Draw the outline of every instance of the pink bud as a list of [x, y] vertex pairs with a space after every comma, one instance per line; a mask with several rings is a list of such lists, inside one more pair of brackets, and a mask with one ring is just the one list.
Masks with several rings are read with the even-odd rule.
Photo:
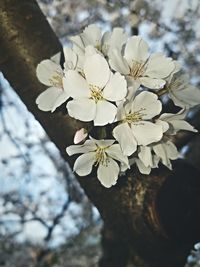
[[74, 138], [74, 144], [77, 144], [81, 142], [86, 138], [88, 134], [86, 129], [84, 128], [79, 129], [81, 130], [76, 131]]

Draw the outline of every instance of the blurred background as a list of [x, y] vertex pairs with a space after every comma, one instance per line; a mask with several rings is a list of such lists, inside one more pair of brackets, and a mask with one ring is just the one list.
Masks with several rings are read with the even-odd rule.
[[[0, 183], [0, 267], [96, 267], [101, 253], [101, 236], [102, 222], [97, 210], [90, 202], [84, 194], [69, 168], [60, 155], [58, 150], [45, 133], [39, 124], [28, 111], [0, 72], [0, 168], [1, 172]], [[38, 3], [63, 45], [69, 45], [68, 37], [81, 32], [88, 24], [96, 23], [105, 31], [117, 26], [122, 27], [130, 34], [140, 34], [149, 44], [152, 51], [159, 51], [180, 61], [193, 84], [200, 88], [200, 0], [145, 0], [133, 1], [123, 0], [119, 1], [109, 0], [38, 0]], [[191, 145], [183, 150], [190, 162], [200, 169], [198, 160], [191, 151], [200, 150], [200, 141], [198, 135]], [[194, 253], [189, 258], [190, 262], [187, 266], [199, 267], [200, 253]]]

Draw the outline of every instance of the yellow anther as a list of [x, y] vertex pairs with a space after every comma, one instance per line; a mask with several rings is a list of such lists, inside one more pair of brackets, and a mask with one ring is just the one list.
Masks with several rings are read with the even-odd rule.
[[95, 99], [96, 104], [98, 101], [105, 99], [103, 97], [102, 91], [99, 87], [92, 85], [90, 85], [91, 95], [91, 97], [94, 101]]
[[107, 155], [106, 154], [105, 149], [106, 151], [106, 147], [97, 147], [96, 154], [96, 162], [95, 166], [99, 165], [97, 164], [103, 164], [101, 165], [107, 166], [109, 160]]
[[140, 110], [132, 113], [127, 114], [124, 120], [122, 121], [130, 123], [142, 121], [143, 120], [143, 116], [147, 115], [146, 114], [142, 112], [146, 109], [142, 108]]
[[138, 79], [137, 78], [142, 76], [144, 74], [146, 66], [144, 65], [147, 65], [143, 62], [138, 62], [133, 60], [132, 65], [130, 72], [130, 74], [134, 79]]

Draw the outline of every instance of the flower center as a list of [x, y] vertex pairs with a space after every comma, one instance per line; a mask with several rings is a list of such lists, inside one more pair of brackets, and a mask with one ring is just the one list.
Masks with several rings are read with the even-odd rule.
[[130, 74], [134, 79], [138, 79], [137, 78], [142, 76], [144, 74], [145, 70], [145, 64], [144, 62], [140, 62], [136, 61], [133, 60], [132, 65], [130, 72]]
[[142, 121], [143, 120], [143, 116], [147, 114], [143, 113], [143, 112], [145, 109], [145, 108], [141, 108], [140, 110], [133, 113], [127, 114], [124, 120], [122, 121], [130, 123]]
[[56, 73], [56, 74], [52, 76], [49, 80], [52, 86], [56, 87], [63, 88], [63, 84], [62, 81], [63, 75], [61, 73], [57, 72]]
[[96, 154], [96, 162], [95, 166], [99, 165], [97, 164], [103, 164], [101, 165], [107, 166], [109, 160], [105, 152], [106, 148], [104, 147], [97, 147]]
[[95, 99], [96, 104], [98, 101], [105, 99], [103, 97], [102, 91], [99, 87], [91, 85], [90, 86], [91, 93], [91, 97], [94, 101]]

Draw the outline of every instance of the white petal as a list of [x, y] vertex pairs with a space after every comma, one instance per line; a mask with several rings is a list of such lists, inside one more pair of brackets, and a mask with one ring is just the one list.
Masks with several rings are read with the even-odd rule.
[[173, 126], [174, 134], [176, 134], [176, 132], [180, 130], [184, 130], [194, 132], [198, 132], [195, 128], [186, 121], [182, 120], [172, 120], [174, 121], [170, 121], [170, 124]]
[[63, 76], [63, 72], [61, 66], [52, 61], [47, 59], [42, 61], [37, 65], [36, 72], [37, 77], [41, 83], [42, 83], [48, 86], [52, 86], [53, 85], [52, 81], [54, 81], [54, 78], [57, 77], [61, 77]]
[[93, 152], [97, 149], [96, 145], [93, 141], [89, 140], [86, 141], [88, 142], [86, 142], [82, 145], [72, 145], [66, 148], [66, 151], [69, 156], [76, 154], [80, 154], [84, 153]]
[[161, 158], [163, 164], [169, 168], [169, 169], [173, 169], [172, 168], [170, 160], [171, 159], [173, 160], [178, 158], [179, 154], [176, 147], [172, 142], [168, 141], [165, 143], [160, 143], [154, 146], [153, 145], [153, 149], [157, 156]]
[[124, 57], [125, 57], [130, 67], [132, 67], [133, 61], [141, 62], [145, 62], [147, 60], [148, 56], [148, 46], [147, 44], [141, 37], [137, 36], [132, 36], [127, 42], [127, 43], [125, 47], [125, 53]]
[[200, 104], [200, 90], [190, 85], [186, 85], [182, 88], [184, 89], [178, 88], [173, 90], [173, 87], [169, 92], [169, 94], [175, 105], [179, 106], [183, 108], [187, 108], [193, 107]]
[[148, 175], [148, 173], [149, 175], [151, 171], [151, 167], [146, 167], [140, 159], [135, 159], [135, 161], [140, 172], [140, 173]]
[[197, 130], [191, 125], [186, 121], [184, 119], [186, 115], [186, 110], [182, 110], [175, 114], [169, 113], [165, 113], [160, 116], [160, 120], [161, 119], [167, 122], [172, 126], [172, 127], [168, 130], [172, 132], [169, 134], [175, 134], [180, 130], [185, 130], [195, 132], [197, 132]]
[[158, 79], [149, 77], [141, 77], [140, 79], [139, 77], [140, 84], [141, 84], [146, 87], [150, 89], [154, 89], [157, 90], [163, 88], [166, 83], [166, 81], [162, 79]]
[[85, 54], [84, 53], [84, 51], [85, 47], [81, 38], [79, 35], [75, 35], [77, 36], [72, 36], [68, 39], [73, 43], [73, 50], [76, 54], [81, 55]]
[[90, 56], [92, 56], [96, 54], [100, 54], [100, 53], [94, 46], [90, 45], [86, 47], [85, 50], [85, 56], [86, 58]]
[[82, 32], [81, 37], [83, 41], [85, 46], [92, 45], [96, 46], [100, 46], [101, 44], [101, 38], [102, 34], [101, 33], [101, 29], [97, 26], [94, 24], [92, 24], [90, 25], [84, 29], [83, 34]]
[[160, 144], [155, 144], [157, 145], [153, 146], [153, 149], [156, 155], [161, 158], [163, 164], [170, 169], [172, 169], [172, 167], [171, 163], [164, 146], [163, 147], [162, 143], [158, 143]]
[[96, 105], [96, 115], [94, 119], [94, 125], [97, 126], [101, 126], [105, 125], [109, 123], [112, 123], [115, 119], [115, 117], [117, 113], [117, 109], [115, 105], [107, 101], [101, 100], [103, 101], [98, 101]]
[[128, 75], [130, 72], [130, 70], [128, 64], [121, 54], [121, 52], [116, 49], [114, 49], [114, 50], [110, 52], [109, 57], [109, 63], [112, 69], [124, 75]]
[[171, 141], [166, 141], [168, 142], [164, 143], [165, 148], [167, 152], [168, 157], [173, 160], [177, 159], [179, 157], [179, 153], [176, 147]]
[[151, 148], [147, 146], [140, 146], [140, 152], [138, 154], [139, 159], [141, 160], [146, 167], [151, 167], [153, 164], [153, 158], [151, 150]]
[[108, 32], [104, 34], [102, 41], [103, 41], [103, 45], [102, 49], [104, 53], [105, 54], [109, 54], [109, 52], [115, 48], [121, 51], [123, 45], [126, 41], [127, 39], [127, 35], [122, 28], [114, 28], [112, 33], [108, 33]]
[[94, 101], [95, 100], [87, 99], [77, 99], [70, 101], [67, 103], [67, 107], [69, 115], [74, 118], [83, 121], [91, 121], [95, 118], [96, 114], [96, 105]]
[[114, 128], [113, 133], [114, 138], [118, 141], [121, 147], [124, 154], [125, 155], [129, 156], [133, 154], [136, 151], [137, 145], [136, 141], [130, 128], [128, 124], [129, 123], [123, 123], [121, 124], [120, 124]]
[[143, 114], [142, 118], [145, 119], [150, 119], [154, 117], [160, 113], [162, 109], [162, 105], [161, 101], [158, 100], [158, 96], [156, 94], [149, 92], [143, 91], [145, 92], [142, 92], [136, 96], [133, 102], [131, 111], [133, 112], [137, 112], [141, 110], [141, 114]]
[[128, 93], [126, 97], [126, 99], [130, 101], [131, 103], [135, 97], [136, 94], [140, 86], [140, 82], [139, 84], [136, 80], [133, 79], [132, 78], [133, 82], [131, 86], [128, 86]]
[[73, 70], [70, 70], [65, 73], [65, 77], [63, 78], [63, 82], [64, 90], [68, 92], [69, 95], [73, 98], [83, 98], [90, 97], [90, 92], [88, 84], [86, 81], [77, 71]]
[[65, 70], [71, 70], [76, 69], [78, 58], [77, 54], [70, 48], [68, 47], [64, 47], [63, 50], [65, 58], [65, 61], [64, 66]]
[[123, 163], [128, 166], [129, 166], [128, 160], [127, 156], [124, 156], [122, 152], [121, 148], [119, 144], [115, 144], [111, 146], [106, 149], [106, 153], [112, 158], [121, 162], [122, 163]]
[[167, 131], [169, 128], [169, 124], [167, 122], [160, 119], [157, 119], [155, 123], [156, 123], [156, 124], [161, 126], [163, 130], [163, 133]]
[[[36, 104], [37, 104], [39, 109], [43, 111], [48, 111], [55, 110], [55, 106], [57, 99], [59, 99], [61, 95], [61, 99], [63, 96], [63, 90], [55, 87], [50, 87], [39, 95], [36, 100]], [[67, 99], [64, 99], [64, 103], [66, 100]], [[59, 106], [58, 104], [57, 106]]]
[[84, 154], [78, 157], [74, 164], [73, 170], [80, 176], [85, 176], [91, 173], [93, 165], [94, 165], [95, 161], [95, 157], [96, 153], [94, 152], [91, 152]]
[[97, 87], [103, 88], [109, 80], [111, 71], [110, 70], [107, 62], [105, 59], [105, 58], [98, 54], [94, 54], [94, 55], [87, 57], [84, 66], [84, 71], [86, 78], [87, 82], [92, 85], [99, 86]]
[[97, 176], [102, 185], [106, 187], [106, 188], [110, 188], [111, 186], [116, 184], [118, 178], [119, 172], [119, 167], [118, 165], [113, 159], [109, 158], [109, 161], [107, 165], [105, 166], [101, 164], [100, 163], [97, 172]]
[[137, 124], [132, 123], [131, 126], [133, 135], [134, 135], [136, 140], [137, 140], [138, 145], [142, 145], [145, 146], [154, 142], [161, 140], [163, 133], [162, 126], [158, 125], [155, 124], [148, 121], [142, 121]]
[[107, 100], [114, 101], [114, 102], [119, 101], [124, 99], [127, 93], [127, 84], [125, 78], [120, 73], [116, 72], [116, 73], [111, 75], [110, 79], [103, 91], [103, 95]]
[[175, 68], [176, 66], [172, 60], [171, 58], [166, 58], [164, 55], [160, 54], [154, 54], [150, 56], [150, 57], [147, 64], [147, 68], [145, 72], [145, 76], [148, 76], [152, 78], [165, 78], [171, 74]]
[[54, 112], [56, 109], [58, 107], [64, 103], [69, 99], [69, 95], [64, 91], [62, 91], [62, 92], [56, 99], [52, 107], [52, 110], [50, 111]]

